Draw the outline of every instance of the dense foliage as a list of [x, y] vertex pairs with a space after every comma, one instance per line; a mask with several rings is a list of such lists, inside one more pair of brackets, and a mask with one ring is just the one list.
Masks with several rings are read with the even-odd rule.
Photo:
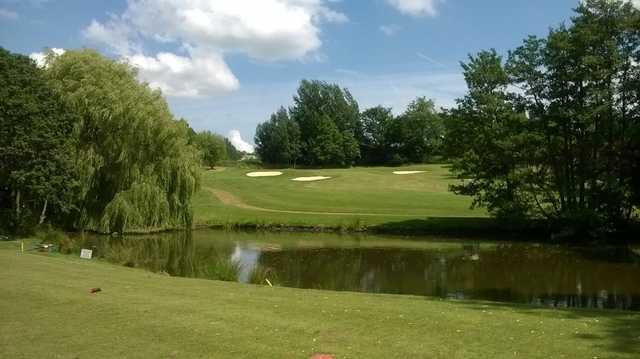
[[474, 196], [477, 205], [487, 206], [495, 215], [525, 218], [540, 217], [577, 228], [597, 228], [606, 230], [621, 227], [630, 220], [639, 203], [638, 186], [640, 155], [640, 12], [626, 1], [590, 0], [580, 3], [571, 24], [552, 29], [546, 38], [530, 37], [504, 60], [493, 51], [486, 51], [471, 57], [463, 67], [469, 91], [447, 115], [447, 149], [458, 158], [453, 168], [464, 183], [453, 188], [455, 192]]
[[272, 115], [270, 121], [258, 125], [256, 130], [255, 141], [258, 153], [262, 161], [267, 164], [276, 164], [292, 166], [295, 168], [297, 160], [301, 157], [301, 140], [300, 129], [298, 123], [291, 119], [284, 108], [280, 108], [277, 112]]
[[309, 81], [303, 80], [294, 99], [294, 106], [288, 111], [281, 107], [268, 121], [257, 126], [255, 140], [257, 153], [264, 164], [294, 166], [298, 163], [307, 166], [331, 166], [342, 167], [356, 164], [379, 165], [385, 164], [422, 163], [440, 151], [443, 138], [443, 127], [440, 115], [436, 111], [432, 101], [420, 97], [411, 103], [405, 113], [396, 117], [389, 109], [378, 106], [360, 113], [358, 104], [349, 92], [336, 85], [318, 81]]
[[188, 144], [187, 129], [178, 121], [174, 120], [162, 95], [136, 80], [136, 73], [129, 65], [112, 61], [91, 50], [67, 51], [64, 55], [49, 59], [46, 71], [50, 84], [64, 99], [66, 104], [78, 117], [74, 134], [76, 142], [75, 164], [80, 182], [78, 207], [79, 215], [75, 225], [79, 228], [97, 230], [102, 232], [147, 231], [190, 225], [192, 219], [191, 198], [198, 186], [199, 166], [198, 150]]
[[65, 215], [74, 209], [74, 193], [78, 187], [73, 171], [72, 155], [75, 142], [72, 136], [76, 117], [64, 104], [60, 97], [51, 90], [43, 73], [32, 60], [25, 56], [10, 53], [0, 47], [0, 225], [16, 230], [38, 223], [42, 223], [48, 215], [59, 216]]
[[203, 164], [211, 168], [213, 168], [222, 161], [227, 159], [227, 146], [225, 140], [222, 136], [213, 133], [209, 131], [204, 131], [195, 134], [193, 140], [196, 147], [200, 150], [202, 158]]

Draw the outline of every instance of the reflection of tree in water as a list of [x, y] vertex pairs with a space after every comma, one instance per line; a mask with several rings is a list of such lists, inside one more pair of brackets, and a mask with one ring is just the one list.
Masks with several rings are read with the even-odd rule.
[[265, 252], [260, 256], [259, 265], [276, 270], [281, 284], [294, 287], [409, 294], [504, 301], [514, 301], [548, 306], [635, 309], [640, 309], [640, 289], [637, 284], [640, 277], [640, 269], [637, 264], [624, 262], [611, 263], [588, 257], [562, 247], [538, 246], [515, 244], [501, 244], [494, 248], [480, 251], [474, 247], [463, 247], [459, 250], [438, 250], [426, 251], [395, 249], [294, 249], [276, 252]]
[[164, 272], [172, 276], [193, 277], [202, 277], [214, 279], [235, 280], [239, 269], [231, 261], [227, 248], [217, 248], [213, 246], [196, 246], [190, 232], [178, 232], [170, 235], [159, 235], [101, 238], [96, 241], [94, 237], [86, 240], [84, 246], [89, 246], [88, 240], [100, 256], [111, 262], [120, 263], [128, 266], [144, 268], [156, 272]]

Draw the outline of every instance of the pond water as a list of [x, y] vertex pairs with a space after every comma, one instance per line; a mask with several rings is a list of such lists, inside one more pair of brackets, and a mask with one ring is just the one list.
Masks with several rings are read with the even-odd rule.
[[258, 233], [205, 231], [119, 238], [99, 236], [76, 237], [75, 248], [92, 248], [99, 257], [114, 262], [177, 276], [196, 277], [266, 284], [267, 280], [274, 285], [302, 288], [429, 296], [450, 299], [472, 299], [533, 304], [541, 306], [633, 310], [640, 310], [640, 250], [626, 247], [615, 247], [594, 249], [514, 242], [429, 237], [413, 238], [306, 233]]

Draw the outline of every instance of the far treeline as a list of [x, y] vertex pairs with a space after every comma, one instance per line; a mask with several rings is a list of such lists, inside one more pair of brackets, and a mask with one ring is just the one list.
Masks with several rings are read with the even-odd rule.
[[324, 82], [303, 80], [294, 99], [294, 105], [288, 111], [283, 107], [273, 114], [268, 122], [258, 125], [255, 136], [256, 150], [262, 162], [267, 165], [277, 166], [346, 167], [354, 165], [400, 165], [408, 163], [422, 163], [442, 153], [444, 131], [442, 117], [437, 113], [433, 102], [424, 98], [417, 98], [401, 116], [394, 116], [391, 109], [380, 106], [369, 109], [361, 113], [356, 101], [347, 89], [342, 89], [337, 85]]
[[50, 51], [45, 68], [38, 68], [31, 58], [0, 49], [0, 227], [15, 232], [27, 230], [46, 222], [61, 227], [110, 233], [119, 232], [146, 232], [190, 226], [193, 218], [191, 200], [198, 187], [202, 163], [211, 167], [228, 158], [237, 159], [243, 156], [225, 138], [208, 132], [195, 133], [184, 120], [176, 120], [170, 112], [167, 103], [160, 93], [137, 81], [135, 69], [126, 64], [107, 59], [93, 50], [68, 51], [59, 57]]
[[266, 122], [257, 127], [255, 139], [258, 155], [265, 164], [277, 166], [311, 166], [394, 165], [423, 162], [440, 155], [452, 162], [453, 172], [461, 182], [451, 188], [455, 193], [473, 196], [475, 206], [487, 207], [493, 215], [510, 220], [543, 219], [559, 227], [600, 229], [606, 231], [624, 228], [637, 217], [640, 196], [640, 13], [629, 1], [587, 0], [579, 5], [570, 24], [551, 29], [545, 38], [530, 37], [504, 58], [492, 50], [472, 55], [462, 66], [469, 93], [457, 100], [457, 107], [437, 111], [431, 101], [418, 97], [402, 115], [394, 116], [390, 109], [380, 106], [362, 111], [349, 91], [336, 85], [318, 81], [302, 81], [290, 109], [281, 108]]

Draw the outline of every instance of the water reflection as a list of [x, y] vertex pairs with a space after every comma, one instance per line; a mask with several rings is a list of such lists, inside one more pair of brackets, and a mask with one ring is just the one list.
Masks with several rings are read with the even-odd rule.
[[290, 287], [433, 296], [452, 299], [475, 299], [525, 303], [554, 307], [611, 308], [626, 310], [640, 310], [640, 255], [627, 248], [591, 249], [516, 243], [433, 239], [414, 241], [375, 236], [355, 237], [324, 234], [267, 234], [203, 231], [189, 235], [184, 233], [120, 239], [85, 237], [78, 240], [79, 246], [93, 246], [99, 256], [111, 261], [177, 276], [195, 277], [263, 283], [265, 278], [277, 284]]

